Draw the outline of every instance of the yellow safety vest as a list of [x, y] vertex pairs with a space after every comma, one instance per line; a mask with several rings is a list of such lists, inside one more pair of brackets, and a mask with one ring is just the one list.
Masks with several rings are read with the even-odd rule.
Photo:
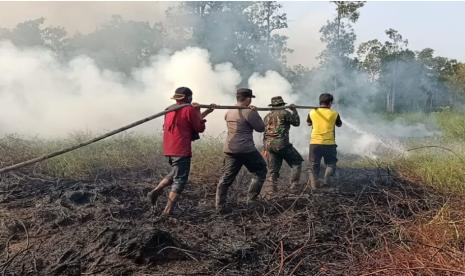
[[338, 116], [337, 112], [332, 110], [329, 108], [318, 108], [310, 111], [309, 115], [312, 122], [312, 128], [311, 135], [310, 144], [317, 144], [332, 145], [336, 144], [335, 139], [335, 124]]

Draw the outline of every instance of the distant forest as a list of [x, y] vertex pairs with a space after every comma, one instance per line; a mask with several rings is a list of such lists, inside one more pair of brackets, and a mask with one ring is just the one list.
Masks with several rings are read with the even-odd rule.
[[454, 59], [434, 55], [434, 49], [427, 48], [420, 50], [409, 49], [408, 41], [398, 30], [390, 29], [385, 31], [385, 41], [374, 39], [355, 45], [356, 35], [352, 27], [363, 14], [364, 2], [333, 2], [337, 15], [329, 20], [320, 28], [321, 40], [326, 46], [319, 56], [319, 65], [311, 69], [302, 65], [288, 66], [285, 55], [293, 51], [287, 44], [288, 38], [277, 31], [288, 28], [287, 16], [278, 2], [182, 2], [166, 11], [166, 20], [152, 24], [147, 22], [127, 20], [117, 15], [90, 33], [70, 35], [62, 26], [44, 26], [45, 18], [32, 19], [18, 24], [12, 29], [0, 28], [0, 40], [8, 40], [18, 47], [42, 47], [52, 51], [60, 61], [66, 62], [80, 55], [90, 56], [100, 68], [121, 72], [129, 76], [133, 68], [148, 64], [151, 57], [164, 50], [175, 51], [190, 46], [208, 49], [212, 63], [231, 62], [246, 81], [253, 72], [277, 71], [292, 84], [294, 93], [306, 94], [325, 91], [336, 93], [340, 105], [358, 105], [370, 102], [369, 109], [390, 113], [418, 111], [430, 112], [445, 109], [461, 108], [465, 102], [465, 64]]

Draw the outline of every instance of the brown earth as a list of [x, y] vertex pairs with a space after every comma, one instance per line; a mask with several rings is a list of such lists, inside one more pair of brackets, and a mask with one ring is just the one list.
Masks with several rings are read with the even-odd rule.
[[[363, 275], [465, 275], [465, 246], [463, 218], [455, 218], [463, 248], [457, 238], [445, 238], [443, 244], [435, 245], [435, 239], [419, 237], [423, 230], [413, 229], [417, 225], [427, 226], [453, 199], [420, 185], [401, 179], [384, 169], [360, 169], [342, 168], [336, 190], [321, 189], [313, 193], [288, 194], [286, 182], [281, 184], [279, 193], [270, 199], [264, 199], [253, 205], [246, 205], [245, 197], [248, 175], [242, 172], [229, 194], [233, 212], [225, 215], [216, 214], [213, 207], [215, 187], [219, 172], [213, 171], [203, 175], [194, 174], [176, 209], [173, 217], [166, 219], [158, 218], [167, 199], [164, 195], [155, 207], [150, 206], [145, 196], [159, 178], [160, 172], [122, 173], [90, 181], [57, 179], [37, 175], [11, 174], [2, 177], [0, 185], [0, 272], [4, 275]], [[432, 233], [446, 229], [440, 228], [423, 232]], [[447, 263], [439, 260], [453, 260]]]

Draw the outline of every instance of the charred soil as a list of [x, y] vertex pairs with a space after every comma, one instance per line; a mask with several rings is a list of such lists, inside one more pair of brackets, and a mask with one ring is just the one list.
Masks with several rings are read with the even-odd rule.
[[[460, 201], [420, 185], [401, 179], [384, 169], [360, 169], [342, 168], [335, 189], [320, 189], [312, 193], [290, 194], [284, 179], [278, 193], [251, 205], [244, 202], [248, 175], [242, 172], [228, 194], [233, 212], [223, 215], [216, 214], [213, 207], [217, 172], [204, 176], [194, 175], [189, 186], [182, 196], [172, 217], [164, 218], [159, 217], [167, 196], [161, 196], [156, 206], [151, 206], [145, 197], [158, 179], [153, 171], [136, 174], [123, 173], [90, 181], [66, 180], [26, 174], [12, 174], [3, 176], [0, 185], [0, 272], [4, 275], [285, 275], [404, 275], [432, 275], [436, 273], [443, 275], [459, 275], [465, 271], [463, 218], [456, 217], [457, 237], [446, 240], [440, 245], [417, 236], [415, 225], [431, 223], [445, 207]], [[426, 257], [409, 256], [421, 251]], [[449, 212], [450, 219], [460, 215]], [[449, 263], [440, 262], [448, 258]]]

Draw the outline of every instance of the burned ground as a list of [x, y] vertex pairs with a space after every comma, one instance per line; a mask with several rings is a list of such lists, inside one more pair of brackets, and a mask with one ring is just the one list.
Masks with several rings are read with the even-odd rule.
[[[408, 229], [421, 219], [433, 219], [444, 206], [455, 200], [425, 187], [402, 179], [385, 169], [364, 169], [342, 168], [336, 190], [319, 190], [313, 193], [287, 194], [287, 184], [282, 182], [277, 196], [249, 205], [244, 201], [248, 175], [242, 172], [230, 192], [230, 200], [233, 211], [225, 215], [216, 214], [213, 207], [215, 188], [218, 177], [217, 170], [202, 176], [194, 174], [190, 185], [183, 194], [173, 217], [161, 220], [159, 216], [167, 198], [163, 196], [153, 208], [144, 197], [159, 177], [160, 172], [125, 173], [84, 181], [58, 179], [35, 175], [11, 174], [3, 177], [0, 186], [0, 272], [5, 275], [268, 275], [383, 275], [406, 274], [431, 275], [435, 273], [457, 275], [465, 271], [464, 248], [460, 248], [460, 243], [449, 243], [440, 248], [430, 244], [420, 245]], [[418, 268], [417, 262], [402, 266], [394, 262], [396, 249], [411, 249], [420, 246], [431, 258], [431, 263]], [[446, 257], [457, 259], [456, 270], [441, 266], [438, 259]]]

